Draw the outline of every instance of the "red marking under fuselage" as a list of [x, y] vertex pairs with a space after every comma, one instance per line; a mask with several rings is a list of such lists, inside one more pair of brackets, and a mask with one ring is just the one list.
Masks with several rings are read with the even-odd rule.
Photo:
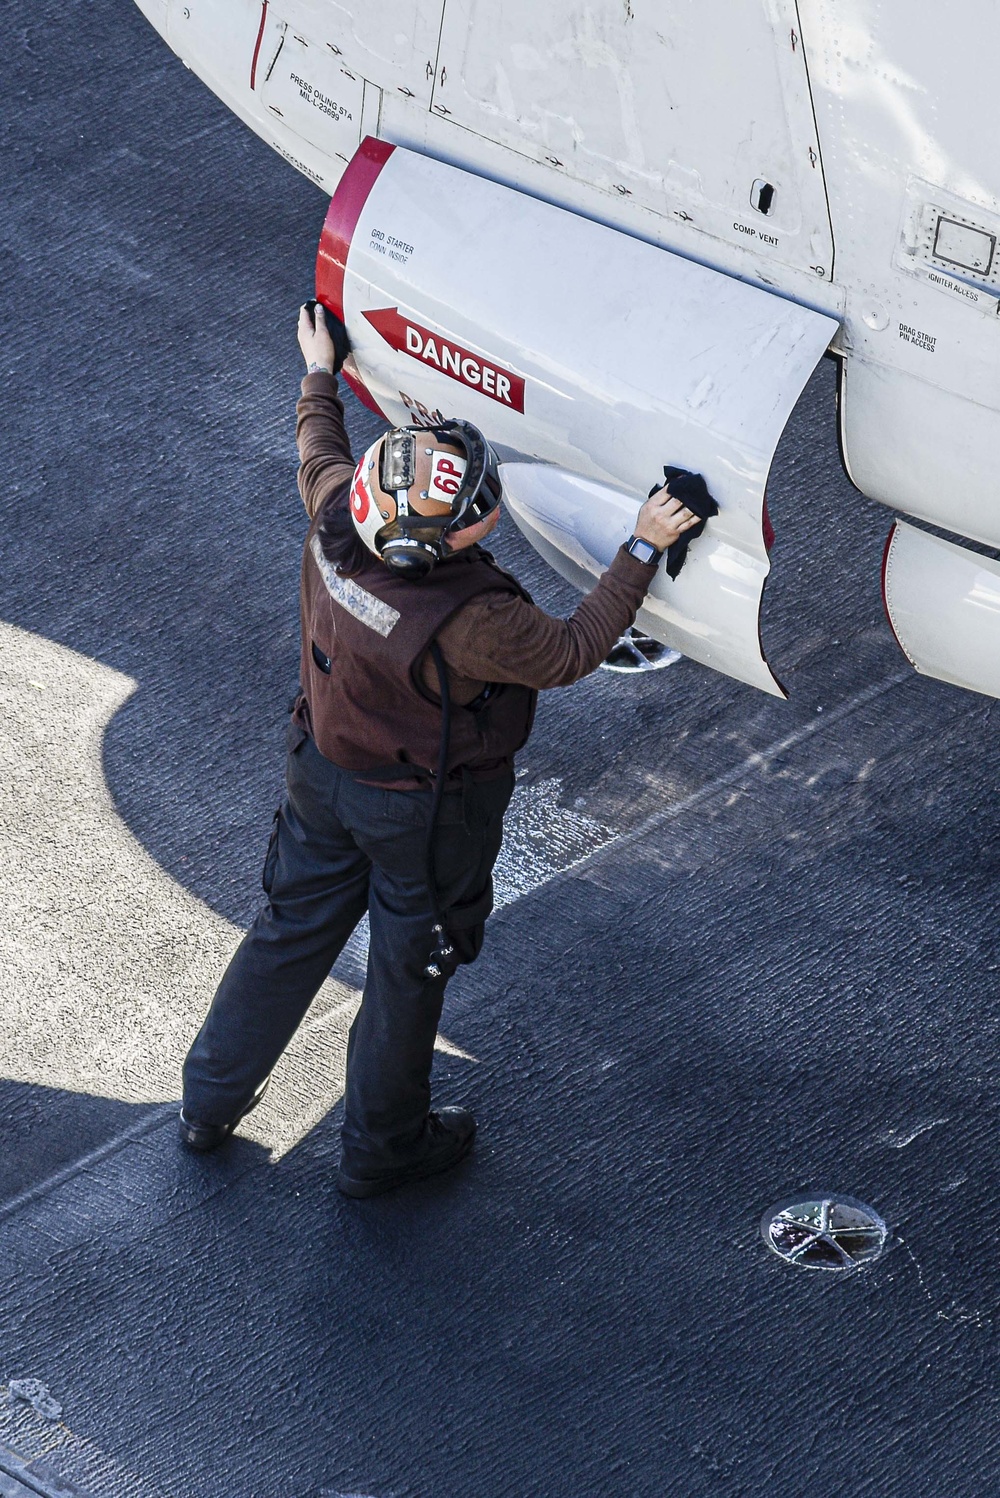
[[252, 92], [255, 88], [255, 81], [257, 65], [264, 32], [268, 5], [268, 0], [262, 0], [262, 8], [260, 22], [251, 64], [250, 79], [250, 88]]

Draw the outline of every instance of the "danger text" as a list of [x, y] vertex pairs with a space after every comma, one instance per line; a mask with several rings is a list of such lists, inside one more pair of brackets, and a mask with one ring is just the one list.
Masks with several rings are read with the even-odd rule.
[[364, 316], [393, 348], [415, 360], [513, 410], [524, 412], [524, 379], [473, 352], [401, 315], [396, 307], [364, 312]]

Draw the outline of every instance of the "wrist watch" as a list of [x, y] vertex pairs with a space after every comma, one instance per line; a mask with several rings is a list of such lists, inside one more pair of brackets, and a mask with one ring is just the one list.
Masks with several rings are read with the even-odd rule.
[[639, 538], [633, 534], [626, 544], [626, 550], [639, 561], [648, 564], [658, 564], [663, 555], [663, 551], [646, 540]]

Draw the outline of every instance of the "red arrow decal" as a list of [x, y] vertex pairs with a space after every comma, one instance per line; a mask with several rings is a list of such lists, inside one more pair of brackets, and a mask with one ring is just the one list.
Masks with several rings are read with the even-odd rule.
[[523, 378], [405, 317], [395, 307], [363, 312], [364, 316], [392, 348], [483, 394], [504, 406], [523, 413], [525, 383]]

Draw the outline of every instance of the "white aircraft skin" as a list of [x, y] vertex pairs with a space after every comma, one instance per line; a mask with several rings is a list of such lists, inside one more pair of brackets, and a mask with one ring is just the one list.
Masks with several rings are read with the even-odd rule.
[[[627, 531], [629, 508], [667, 462], [702, 470], [722, 506], [675, 583], [660, 577], [641, 620], [651, 633], [695, 658], [774, 693], [782, 691], [760, 652], [757, 617], [768, 566], [763, 485], [780, 430], [815, 361], [828, 345], [841, 362], [840, 436], [847, 473], [865, 494], [955, 537], [1000, 547], [1000, 513], [991, 478], [1000, 436], [1000, 175], [990, 111], [1000, 38], [990, 0], [967, 0], [945, 26], [897, 0], [514, 0], [136, 0], [171, 47], [251, 128], [334, 198], [318, 266], [318, 295], [346, 319], [356, 349], [349, 375], [393, 422], [442, 409], [475, 420], [501, 447], [513, 515], [542, 554], [575, 582], [587, 584]], [[991, 648], [992, 568], [971, 549], [910, 524], [893, 531], [885, 572], [897, 604], [886, 603], [899, 644], [918, 671], [1000, 696], [1000, 653]], [[498, 396], [502, 379], [523, 390], [522, 411]]]

